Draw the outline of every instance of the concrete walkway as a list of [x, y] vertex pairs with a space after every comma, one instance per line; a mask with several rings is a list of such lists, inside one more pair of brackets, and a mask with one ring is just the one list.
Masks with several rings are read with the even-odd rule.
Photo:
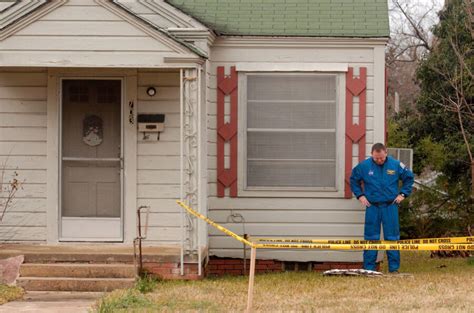
[[81, 312], [88, 313], [95, 301], [104, 293], [92, 292], [48, 292], [33, 291], [27, 292], [22, 300], [10, 302], [0, 306], [0, 313], [28, 312], [49, 313], [77, 313]]

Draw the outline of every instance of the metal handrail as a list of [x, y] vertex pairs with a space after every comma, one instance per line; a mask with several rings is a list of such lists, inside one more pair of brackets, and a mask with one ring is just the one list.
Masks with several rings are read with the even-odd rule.
[[[143, 271], [143, 267], [142, 246], [142, 240], [146, 239], [147, 237], [150, 206], [140, 206], [137, 210], [137, 230], [138, 236], [133, 240], [134, 256], [134, 263], [136, 278], [140, 277]], [[142, 235], [141, 214], [143, 209], [147, 209], [146, 211], [145, 226], [145, 233], [143, 237]], [[137, 264], [137, 242], [138, 244], [138, 252], [139, 264]]]

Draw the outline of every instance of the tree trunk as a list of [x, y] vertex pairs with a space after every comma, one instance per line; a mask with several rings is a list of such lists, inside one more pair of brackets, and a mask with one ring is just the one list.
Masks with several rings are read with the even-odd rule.
[[472, 186], [471, 194], [471, 198], [474, 198], [474, 160], [472, 161], [471, 162], [471, 188]]

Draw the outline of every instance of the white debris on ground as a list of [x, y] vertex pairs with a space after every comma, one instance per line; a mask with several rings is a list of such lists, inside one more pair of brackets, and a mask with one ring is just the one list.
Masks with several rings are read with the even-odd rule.
[[323, 273], [324, 276], [383, 276], [383, 272], [374, 271], [362, 269], [332, 269], [324, 272]]

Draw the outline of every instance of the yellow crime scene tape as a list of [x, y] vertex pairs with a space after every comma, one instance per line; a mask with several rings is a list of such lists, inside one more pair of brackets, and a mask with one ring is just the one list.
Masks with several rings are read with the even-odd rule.
[[285, 244], [272, 243], [268, 244], [255, 244], [255, 248], [272, 249], [310, 249], [333, 250], [399, 250], [420, 251], [429, 250], [427, 251], [436, 250], [466, 250], [470, 251], [474, 250], [474, 244]]
[[246, 244], [247, 245], [252, 247], [254, 244], [251, 242], [242, 237], [227, 229], [211, 220], [205, 216], [199, 213], [192, 209], [181, 201], [177, 201], [178, 204], [187, 211], [191, 214], [205, 221], [219, 230], [239, 241]]
[[265, 242], [288, 243], [298, 243], [321, 244], [465, 244], [474, 243], [474, 237], [457, 237], [435, 238], [431, 238], [413, 239], [392, 241], [378, 240], [349, 239], [321, 239], [299, 238], [279, 238], [251, 237], [251, 241], [256, 242]]
[[253, 248], [268, 249], [310, 249], [333, 250], [409, 250], [413, 251], [434, 250], [465, 250], [470, 251], [474, 250], [474, 237], [429, 238], [394, 241], [372, 241], [348, 239], [304, 239], [270, 238], [254, 238], [253, 240], [260, 242], [266, 241], [272, 243], [258, 243], [247, 240], [213, 221], [192, 209], [181, 201], [176, 202], [189, 213], [205, 221], [217, 229], [239, 241]]

